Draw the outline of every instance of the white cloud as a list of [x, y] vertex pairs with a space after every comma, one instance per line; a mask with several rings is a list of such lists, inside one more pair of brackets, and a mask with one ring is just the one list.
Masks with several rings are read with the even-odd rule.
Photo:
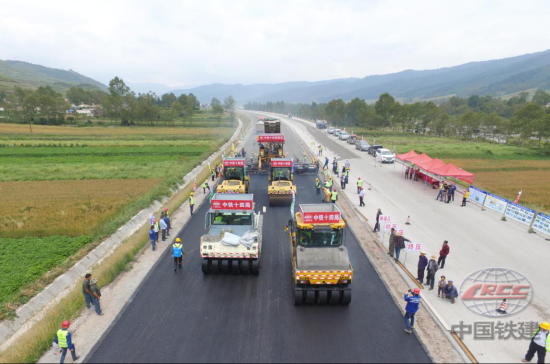
[[426, 69], [450, 66], [472, 61], [501, 58], [550, 49], [550, 3], [546, 0], [532, 0], [528, 4], [515, 1], [464, 0], [460, 2], [431, 1], [336, 1], [322, 0], [234, 1], [218, 0], [183, 1], [102, 0], [84, 3], [64, 0], [52, 2], [21, 0], [3, 1], [0, 14], [0, 59], [16, 59], [58, 68], [71, 69], [104, 82], [117, 75], [131, 82], [158, 82], [173, 86], [206, 84], [215, 82], [242, 83], [280, 82], [298, 80], [319, 80], [395, 72], [405, 69]]

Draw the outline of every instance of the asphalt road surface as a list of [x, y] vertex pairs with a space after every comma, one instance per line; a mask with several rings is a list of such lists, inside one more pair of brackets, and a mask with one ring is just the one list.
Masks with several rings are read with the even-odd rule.
[[[261, 211], [265, 205], [268, 210], [264, 218], [263, 247], [260, 276], [202, 275], [199, 251], [199, 239], [204, 233], [204, 217], [210, 207], [205, 205], [195, 215], [181, 235], [186, 253], [183, 270], [175, 274], [171, 257], [168, 253], [149, 277], [139, 292], [89, 361], [94, 363], [123, 362], [374, 362], [431, 362], [415, 335], [406, 335], [401, 309], [395, 305], [388, 292], [351, 232], [347, 231], [346, 240], [354, 270], [353, 297], [351, 306], [294, 306], [294, 295], [290, 256], [290, 244], [284, 228], [291, 216], [289, 207], [269, 207], [267, 193], [267, 176], [251, 176], [251, 191], [255, 196], [256, 210]], [[316, 203], [321, 201], [315, 194], [314, 176], [297, 176], [296, 181], [298, 186], [297, 203]], [[290, 152], [288, 156], [301, 158], [303, 154], [290, 133], [283, 127], [287, 140], [285, 152]], [[246, 146], [247, 152], [258, 147], [252, 145], [255, 135]]]

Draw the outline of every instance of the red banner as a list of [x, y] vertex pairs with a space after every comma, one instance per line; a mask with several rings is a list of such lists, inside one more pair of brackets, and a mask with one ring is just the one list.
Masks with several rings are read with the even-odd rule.
[[211, 205], [212, 209], [215, 210], [249, 210], [249, 211], [253, 210], [253, 201], [249, 201], [227, 200], [212, 200]]
[[284, 143], [285, 142], [285, 138], [283, 134], [263, 134], [258, 136], [258, 142], [263, 143], [276, 142], [280, 142]]
[[302, 216], [304, 223], [339, 223], [341, 219], [341, 212], [302, 212]]
[[223, 161], [223, 166], [226, 167], [245, 167], [245, 159], [233, 160], [228, 159]]
[[293, 166], [293, 162], [291, 161], [281, 161], [273, 160], [272, 158], [271, 165], [273, 167], [280, 167], [282, 168], [287, 167], [291, 168]]

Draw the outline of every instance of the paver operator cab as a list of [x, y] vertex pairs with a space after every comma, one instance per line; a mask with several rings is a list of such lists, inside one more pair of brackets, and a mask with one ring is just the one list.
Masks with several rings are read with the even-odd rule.
[[292, 261], [295, 286], [295, 305], [310, 304], [350, 305], [352, 296], [351, 287], [353, 276], [353, 270], [349, 258], [348, 250], [344, 245], [345, 224], [340, 211], [334, 204], [329, 205], [300, 205], [300, 212], [296, 213], [295, 219], [290, 221], [287, 230], [290, 236], [292, 253]]
[[283, 134], [273, 133], [275, 134], [262, 134], [257, 137], [258, 144], [259, 148], [258, 169], [263, 172], [267, 172], [270, 166], [270, 163], [273, 158], [284, 158], [284, 148], [285, 138]]
[[202, 261], [202, 270], [205, 275], [211, 273], [216, 274], [221, 273], [226, 274], [230, 273], [247, 275], [251, 274], [258, 275], [260, 270], [260, 263], [262, 243], [263, 214], [254, 212], [253, 194], [214, 194], [211, 203], [211, 208], [206, 215], [206, 228], [209, 232], [201, 237], [200, 254]]
[[292, 159], [285, 159], [275, 158], [271, 160], [269, 175], [269, 185], [268, 189], [269, 201], [269, 206], [285, 204], [290, 205], [293, 199], [293, 195], [297, 192], [296, 187], [294, 184], [294, 167]]
[[249, 178], [246, 167], [246, 158], [228, 158], [223, 161], [224, 172], [223, 173], [224, 179], [222, 183], [218, 185], [217, 190], [218, 193], [249, 193]]

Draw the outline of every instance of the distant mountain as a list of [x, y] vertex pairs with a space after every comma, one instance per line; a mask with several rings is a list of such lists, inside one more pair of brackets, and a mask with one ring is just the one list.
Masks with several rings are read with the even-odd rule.
[[251, 101], [267, 100], [271, 101], [270, 96], [276, 94], [288, 92], [294, 90], [306, 90], [311, 87], [331, 85], [336, 83], [341, 84], [349, 84], [360, 80], [356, 78], [349, 78], [347, 79], [341, 79], [313, 82], [307, 82], [303, 81], [274, 84], [258, 84], [245, 86], [241, 84], [229, 85], [219, 83], [190, 89], [172, 91], [176, 96], [192, 93], [203, 103], [208, 103], [215, 97], [223, 101], [224, 98], [231, 95], [240, 103]]
[[50, 86], [57, 91], [63, 93], [73, 86], [79, 86], [88, 89], [100, 89], [106, 91], [107, 87], [101, 83], [90, 78], [82, 75], [72, 70], [65, 70], [50, 68], [25, 62], [8, 60], [4, 61], [0, 59], [0, 90], [11, 92], [14, 86], [18, 86], [27, 89], [33, 89], [42, 86]]
[[173, 88], [163, 84], [155, 83], [137, 83], [125, 82], [131, 89], [131, 90], [137, 94], [141, 93], [144, 94], [151, 92], [155, 93], [159, 96], [163, 95], [163, 94], [172, 92]]
[[408, 70], [392, 74], [368, 76], [362, 79], [345, 79], [316, 82], [293, 82], [277, 84], [237, 85], [214, 84], [176, 92], [194, 93], [202, 102], [208, 102], [214, 97], [221, 99], [232, 94], [239, 104], [251, 101], [284, 101], [288, 103], [309, 102], [325, 102], [335, 99], [341, 98], [347, 101], [357, 97], [368, 100], [374, 100], [387, 91], [395, 97], [407, 100], [422, 100], [455, 95], [465, 97], [473, 94], [499, 96], [536, 88], [550, 90], [550, 50], [543, 52], [496, 60], [469, 63], [453, 67], [422, 71]]

